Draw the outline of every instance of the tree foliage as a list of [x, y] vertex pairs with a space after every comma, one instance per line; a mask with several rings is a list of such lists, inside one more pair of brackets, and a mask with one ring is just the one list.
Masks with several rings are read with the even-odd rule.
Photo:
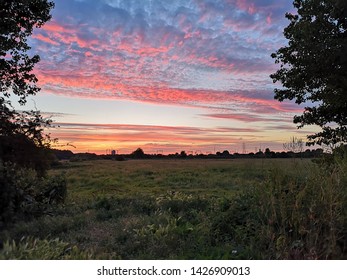
[[270, 76], [274, 83], [280, 81], [284, 87], [275, 89], [275, 99], [282, 101], [286, 99], [293, 100], [298, 104], [306, 104], [302, 115], [294, 117], [294, 122], [301, 128], [307, 125], [316, 125], [322, 128], [320, 132], [308, 136], [309, 144], [335, 144], [347, 141], [347, 31], [347, 1], [343, 0], [296, 0], [292, 3], [297, 10], [297, 14], [286, 13], [286, 18], [291, 22], [284, 30], [284, 35], [288, 42], [288, 46], [283, 47], [271, 55], [280, 66], [279, 70]]
[[27, 41], [28, 37], [32, 34], [33, 30], [40, 27], [51, 18], [50, 11], [54, 7], [54, 3], [46, 0], [24, 0], [14, 1], [6, 0], [0, 2], [0, 111], [0, 160], [14, 162], [21, 166], [33, 168], [43, 174], [47, 154], [45, 151], [49, 148], [50, 140], [49, 136], [44, 133], [44, 128], [51, 125], [51, 120], [43, 117], [40, 112], [36, 110], [22, 112], [14, 110], [9, 98], [12, 95], [19, 97], [18, 103], [22, 105], [26, 103], [26, 98], [30, 95], [34, 95], [41, 89], [36, 85], [37, 79], [35, 75], [32, 71], [35, 65], [40, 59], [39, 55], [30, 56], [27, 52], [31, 49]]
[[29, 1], [25, 0], [6, 0], [0, 2], [0, 91], [5, 97], [9, 97], [11, 91], [20, 98], [19, 103], [24, 104], [28, 95], [36, 94], [39, 90], [36, 84], [37, 78], [32, 72], [34, 66], [41, 58], [37, 55], [30, 57], [26, 52], [31, 49], [27, 42], [27, 38], [31, 35], [35, 27], [40, 27], [51, 18], [50, 11], [54, 6], [53, 2], [49, 2], [46, 0], [33, 0]]

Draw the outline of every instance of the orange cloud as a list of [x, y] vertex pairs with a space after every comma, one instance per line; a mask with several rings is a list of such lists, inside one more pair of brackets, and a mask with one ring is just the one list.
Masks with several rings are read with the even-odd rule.
[[59, 138], [59, 143], [69, 143], [77, 147], [75, 149], [71, 148], [74, 152], [90, 150], [102, 153], [107, 149], [123, 149], [124, 152], [130, 152], [132, 147], [146, 147], [155, 151], [155, 149], [164, 149], [165, 153], [176, 152], [186, 148], [193, 149], [200, 149], [204, 147], [205, 151], [211, 149], [211, 146], [218, 146], [226, 148], [233, 144], [239, 143], [241, 134], [244, 139], [251, 141], [255, 138], [254, 133], [259, 133], [259, 131], [252, 129], [228, 128], [224, 127], [209, 128], [177, 126], [134, 125], [124, 124], [97, 124], [75, 123], [57, 123], [60, 127], [57, 129], [51, 129], [52, 136]]
[[[68, 143], [77, 147], [66, 146], [75, 152], [95, 152], [101, 154], [110, 149], [118, 150], [121, 153], [129, 153], [140, 147], [144, 148], [146, 153], [155, 153], [159, 150], [165, 154], [179, 152], [182, 150], [191, 151], [197, 151], [204, 153], [227, 150], [235, 152], [240, 151], [246, 142], [248, 151], [258, 151], [259, 147], [269, 147], [273, 150], [280, 150], [283, 148], [282, 143], [288, 139], [282, 132], [290, 130], [292, 134], [296, 131], [294, 126], [289, 126], [285, 124], [268, 126], [259, 129], [224, 127], [206, 128], [198, 127], [176, 126], [137, 125], [127, 124], [99, 124], [77, 123], [59, 123], [60, 128], [50, 130], [53, 137], [58, 137], [60, 143]], [[272, 130], [277, 133], [280, 131], [281, 138], [275, 139], [269, 139]], [[302, 130], [298, 135], [303, 134]]]

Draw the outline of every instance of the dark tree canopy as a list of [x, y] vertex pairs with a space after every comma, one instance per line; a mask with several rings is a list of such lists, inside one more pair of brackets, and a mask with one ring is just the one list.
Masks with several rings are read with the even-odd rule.
[[37, 80], [36, 76], [32, 73], [33, 68], [40, 59], [38, 55], [29, 56], [27, 52], [31, 49], [27, 42], [28, 37], [32, 34], [34, 28], [40, 27], [51, 18], [50, 12], [55, 3], [45, 0], [0, 0], [0, 122], [0, 161], [9, 161], [14, 162], [20, 165], [37, 168], [47, 159], [42, 155], [49, 146], [50, 138], [42, 132], [45, 126], [50, 126], [51, 120], [43, 118], [39, 111], [33, 111], [21, 112], [14, 110], [9, 99], [11, 94], [18, 96], [20, 105], [25, 104], [27, 96], [36, 94], [40, 90], [36, 84]]
[[20, 97], [20, 103], [24, 105], [27, 96], [37, 93], [39, 89], [36, 85], [37, 79], [33, 73], [31, 73], [35, 64], [40, 60], [38, 54], [31, 57], [26, 52], [31, 48], [27, 43], [27, 39], [32, 33], [34, 27], [40, 27], [51, 18], [50, 12], [54, 5], [53, 3], [46, 0], [12, 0], [2, 0], [0, 3], [0, 91], [5, 97], [9, 97], [11, 91], [16, 95]]
[[275, 89], [275, 99], [282, 101], [286, 99], [293, 100], [298, 104], [306, 104], [302, 115], [294, 117], [294, 122], [301, 128], [306, 125], [316, 125], [321, 127], [321, 132], [308, 136], [309, 144], [334, 144], [347, 142], [347, 16], [347, 0], [296, 0], [292, 3], [297, 10], [297, 14], [286, 13], [286, 18], [291, 22], [284, 30], [284, 35], [288, 42], [288, 46], [283, 47], [271, 55], [280, 66], [280, 70], [270, 76], [274, 82], [281, 82], [284, 87]]
[[139, 158], [145, 158], [145, 154], [143, 150], [140, 148], [138, 148], [134, 151], [133, 151], [131, 155], [135, 158], [141, 159]]

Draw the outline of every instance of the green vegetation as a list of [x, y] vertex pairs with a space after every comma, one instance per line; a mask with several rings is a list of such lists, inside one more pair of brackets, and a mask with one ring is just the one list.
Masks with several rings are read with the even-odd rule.
[[17, 219], [15, 223], [9, 224], [0, 234], [4, 249], [0, 251], [0, 259], [187, 259], [346, 259], [346, 208], [347, 164], [344, 156], [324, 165], [314, 163], [308, 159], [261, 159], [213, 160], [190, 159], [154, 160], [136, 160], [120, 161], [102, 160], [75, 162], [66, 162], [52, 170], [50, 175], [53, 179], [64, 171], [66, 177], [68, 194], [64, 204], [51, 204], [49, 210], [36, 217]]

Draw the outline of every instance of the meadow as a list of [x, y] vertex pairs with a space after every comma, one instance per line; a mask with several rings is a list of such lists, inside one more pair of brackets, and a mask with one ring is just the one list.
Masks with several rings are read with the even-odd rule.
[[65, 161], [50, 171], [50, 176], [65, 176], [67, 185], [67, 195], [64, 204], [53, 205], [38, 217], [20, 220], [0, 233], [0, 239], [5, 240], [0, 258], [15, 259], [346, 259], [346, 209], [347, 163], [342, 160], [333, 165], [319, 165], [307, 159], [166, 159], [148, 160], [102, 160], [71, 162]]

